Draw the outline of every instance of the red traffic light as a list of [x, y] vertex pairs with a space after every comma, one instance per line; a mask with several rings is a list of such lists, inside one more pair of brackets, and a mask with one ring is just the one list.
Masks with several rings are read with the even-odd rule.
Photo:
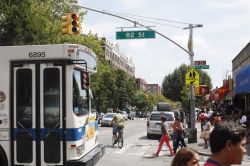
[[80, 34], [80, 28], [81, 30], [80, 26], [81, 27], [80, 19], [79, 15], [75, 13], [71, 13], [71, 17], [72, 19], [71, 23], [72, 27], [71, 29], [74, 35], [75, 34], [77, 35]]
[[210, 92], [210, 91], [209, 87], [203, 85], [203, 87], [201, 84], [200, 89], [200, 94], [203, 95], [211, 93]]
[[72, 19], [75, 20], [79, 18], [79, 15], [75, 13], [72, 13], [71, 16]]

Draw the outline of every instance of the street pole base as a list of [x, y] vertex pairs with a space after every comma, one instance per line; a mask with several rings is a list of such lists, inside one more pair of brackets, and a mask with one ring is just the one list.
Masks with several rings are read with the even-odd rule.
[[188, 128], [187, 131], [188, 143], [197, 143], [197, 128]]

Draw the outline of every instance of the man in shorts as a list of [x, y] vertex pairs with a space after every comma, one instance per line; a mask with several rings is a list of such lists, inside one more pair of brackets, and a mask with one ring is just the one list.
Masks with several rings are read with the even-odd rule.
[[[125, 120], [120, 111], [118, 111], [118, 112], [113, 118], [111, 122], [111, 124], [113, 127], [113, 137], [115, 141], [118, 137], [117, 133], [123, 133], [123, 129], [125, 125]], [[116, 144], [116, 141], [115, 142]]]

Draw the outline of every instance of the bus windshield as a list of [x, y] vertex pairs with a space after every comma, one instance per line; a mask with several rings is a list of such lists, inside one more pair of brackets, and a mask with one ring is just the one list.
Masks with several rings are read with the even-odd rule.
[[82, 90], [81, 87], [81, 75], [79, 70], [74, 70], [73, 75], [73, 112], [78, 116], [85, 115], [89, 113], [89, 108], [88, 99], [87, 90]]

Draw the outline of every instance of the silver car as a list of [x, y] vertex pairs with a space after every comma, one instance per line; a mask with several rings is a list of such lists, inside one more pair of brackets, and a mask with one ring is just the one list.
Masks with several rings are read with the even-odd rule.
[[110, 124], [113, 118], [116, 114], [117, 113], [106, 113], [103, 117], [100, 123], [102, 127], [103, 126], [110, 126]]
[[166, 117], [166, 121], [165, 123], [168, 129], [169, 133], [171, 136], [172, 138], [173, 132], [173, 128], [172, 126], [174, 122], [174, 112], [168, 111], [170, 112], [165, 112], [155, 111], [154, 113], [153, 111], [148, 119], [147, 124], [147, 138], [150, 138], [155, 135], [161, 135], [161, 117], [164, 116]]

